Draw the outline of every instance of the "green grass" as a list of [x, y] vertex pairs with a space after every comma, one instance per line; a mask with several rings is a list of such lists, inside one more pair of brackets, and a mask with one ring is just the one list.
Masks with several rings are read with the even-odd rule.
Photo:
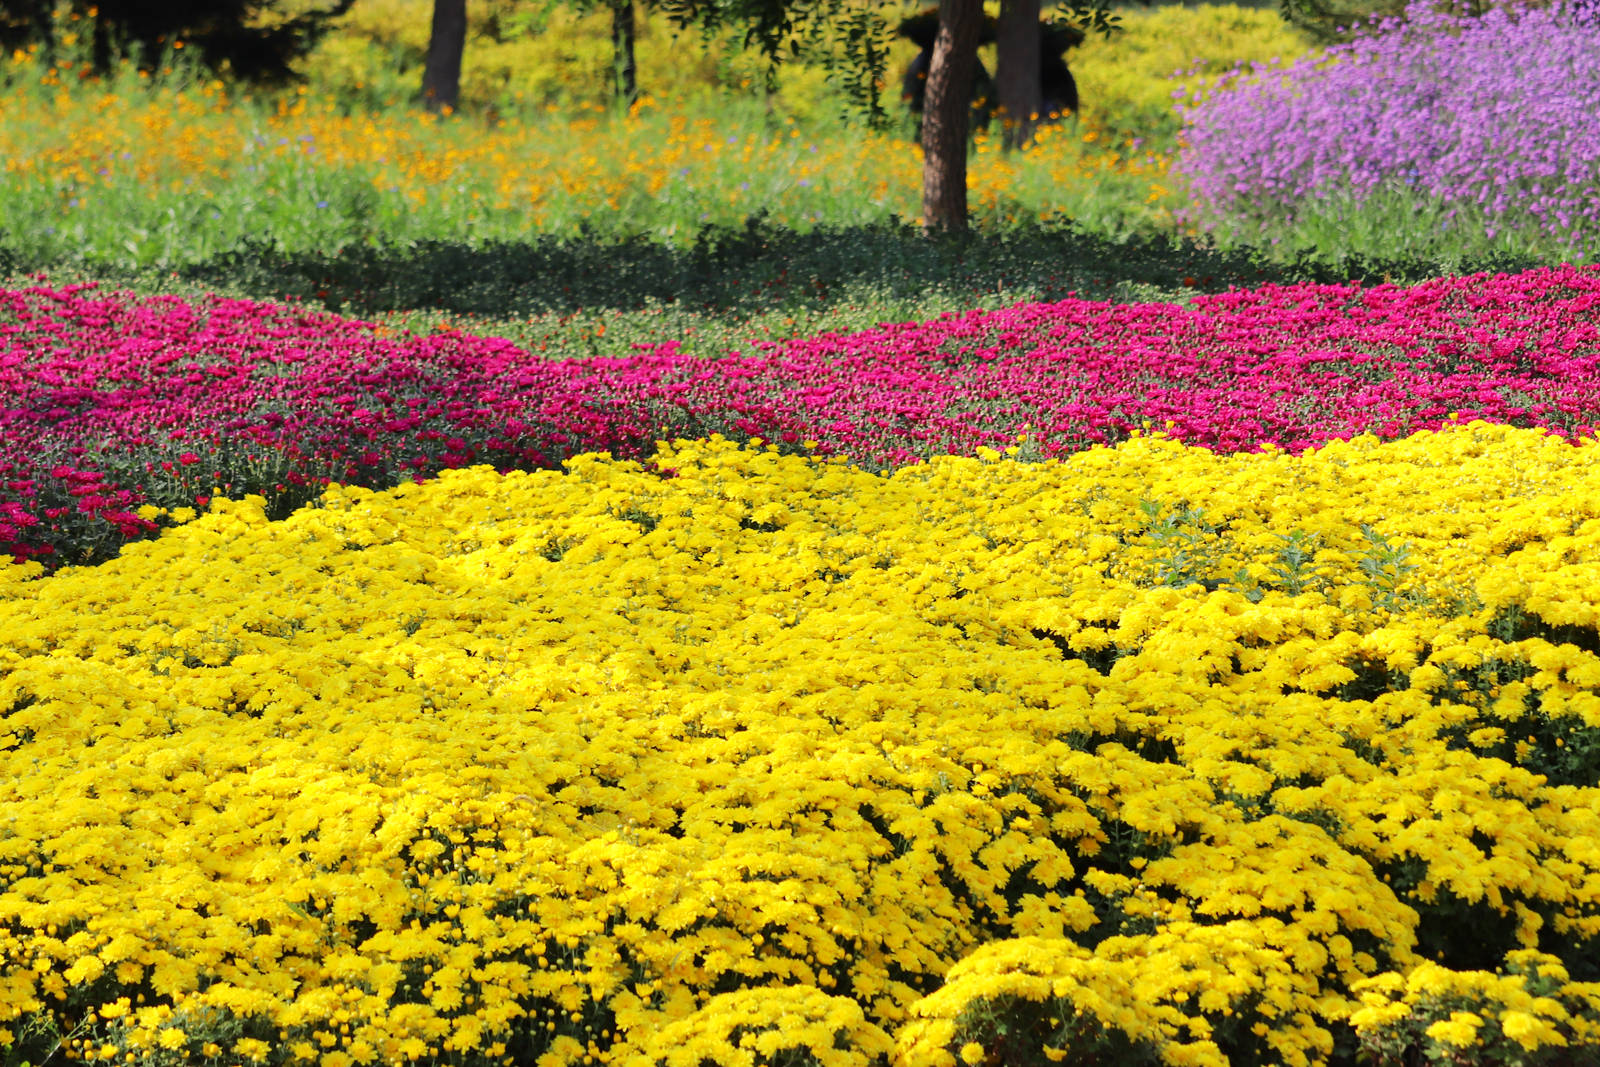
[[[1202, 292], [1298, 281], [1416, 281], [1439, 273], [1436, 262], [1423, 258], [1378, 260], [1306, 258], [1286, 263], [1170, 237], [1111, 239], [1052, 225], [958, 238], [930, 238], [905, 223], [822, 229], [803, 234], [753, 221], [745, 228], [706, 231], [687, 248], [648, 241], [535, 239], [518, 243], [427, 242], [405, 247], [354, 246], [332, 253], [284, 251], [269, 245], [247, 245], [176, 271], [66, 267], [31, 273], [0, 270], [9, 286], [90, 281], [146, 293], [219, 293], [250, 298], [297, 301], [421, 334], [444, 328], [508, 338], [549, 359], [626, 355], [634, 345], [679, 341], [687, 353], [716, 354], [759, 341], [863, 329], [881, 322], [925, 320], [944, 313], [1071, 297], [1117, 302], [1184, 301]], [[1467, 269], [1525, 269], [1537, 261], [1503, 256], [1464, 264]]]
[[1472, 264], [1498, 261], [1551, 263], [1592, 261], [1579, 243], [1543, 233], [1543, 220], [1531, 214], [1518, 218], [1493, 219], [1474, 204], [1449, 201], [1396, 186], [1374, 190], [1359, 201], [1342, 192], [1302, 201], [1293, 218], [1265, 217], [1253, 232], [1238, 234], [1233, 247], [1255, 246], [1279, 262], [1344, 255], [1377, 260], [1410, 260], [1435, 264], [1436, 274], [1468, 273]]

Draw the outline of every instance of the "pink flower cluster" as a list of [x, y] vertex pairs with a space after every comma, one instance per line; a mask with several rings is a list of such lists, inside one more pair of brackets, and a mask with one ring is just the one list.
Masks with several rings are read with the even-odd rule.
[[666, 401], [688, 412], [729, 411], [742, 431], [784, 440], [805, 436], [871, 464], [893, 465], [938, 452], [969, 454], [979, 445], [1004, 446], [1025, 430], [1046, 457], [1119, 440], [1142, 430], [1163, 430], [1189, 443], [1227, 452], [1271, 446], [1293, 451], [1365, 432], [1388, 438], [1471, 418], [1543, 426], [1568, 435], [1587, 433], [1600, 418], [1600, 270], [1562, 267], [1517, 275], [1448, 278], [1417, 286], [1272, 286], [1198, 298], [1191, 305], [1094, 303], [1074, 300], [951, 316], [929, 323], [886, 325], [863, 333], [760, 346], [756, 353], [702, 365], [672, 362], [666, 351], [642, 378], [638, 359], [606, 382], [612, 394], [658, 410]]
[[671, 343], [600, 361], [543, 362], [502, 340], [456, 334], [393, 338], [374, 325], [290, 307], [231, 300], [104, 296], [89, 288], [0, 291], [0, 551], [64, 563], [63, 546], [82, 559], [155, 527], [132, 512], [142, 502], [171, 507], [202, 503], [210, 493], [262, 492], [287, 508], [330, 480], [379, 486], [474, 462], [536, 468], [591, 449], [642, 457], [662, 436], [757, 436], [881, 466], [1011, 444], [1024, 431], [1040, 455], [1056, 455], [1152, 429], [1217, 450], [1300, 449], [1364, 432], [1389, 437], [1478, 417], [1585, 436], [1600, 419], [1600, 269], [1557, 267], [1522, 274], [1441, 279], [1416, 286], [1276, 286], [1198, 298], [1189, 306], [1061, 301], [758, 346], [718, 358], [688, 358]]

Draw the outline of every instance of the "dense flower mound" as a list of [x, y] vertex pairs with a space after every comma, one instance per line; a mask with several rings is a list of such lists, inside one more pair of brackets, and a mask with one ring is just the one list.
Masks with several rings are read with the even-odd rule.
[[338, 487], [282, 522], [267, 521], [260, 497], [227, 502], [98, 568], [0, 570], [0, 998], [5, 1055], [39, 1063], [60, 1034], [73, 1058], [140, 1062], [646, 1064], [1139, 1064], [1350, 1063], [1361, 1045], [1399, 1065], [1415, 1053], [1593, 1056], [1600, 1034], [1600, 444], [1477, 423], [1387, 443], [1365, 436], [1312, 451], [1221, 454], [1155, 436], [1031, 465], [988, 452], [873, 474], [852, 465], [709, 441], [666, 448], [652, 465], [585, 455], [558, 471], [500, 474], [481, 466], [383, 492]]
[[411, 476], [480, 463], [529, 470], [590, 450], [644, 457], [662, 436], [757, 435], [796, 447], [808, 441], [872, 467], [1007, 445], [1026, 430], [1033, 454], [1052, 456], [1123, 439], [1141, 427], [1167, 428], [1179, 440], [1230, 453], [1269, 445], [1293, 451], [1362, 432], [1392, 437], [1474, 418], [1585, 433], [1600, 416], [1600, 269], [1552, 268], [1523, 274], [1442, 279], [1414, 287], [1290, 286], [1231, 292], [1176, 304], [1123, 305], [1067, 300], [763, 346], [718, 358], [689, 358], [672, 345], [591, 362], [545, 363], [502, 340], [464, 336], [392, 337], [365, 323], [268, 304], [102, 296], [91, 289], [0, 292], [0, 549], [57, 562], [103, 557], [168, 518], [157, 510], [201, 506], [209, 495], [265, 494], [282, 511], [332, 481], [384, 488]]
[[1309, 202], [1339, 196], [1359, 202], [1385, 192], [1435, 198], [1461, 211], [1459, 224], [1528, 231], [1564, 242], [1575, 256], [1593, 255], [1600, 216], [1600, 132], [1592, 118], [1600, 106], [1600, 53], [1593, 46], [1597, 25], [1573, 5], [1559, 3], [1546, 6], [1496, 6], [1480, 16], [1449, 15], [1422, 4], [1352, 41], [1208, 94], [1185, 109], [1185, 143], [1176, 166], [1212, 223], [1234, 231], [1299, 216]]

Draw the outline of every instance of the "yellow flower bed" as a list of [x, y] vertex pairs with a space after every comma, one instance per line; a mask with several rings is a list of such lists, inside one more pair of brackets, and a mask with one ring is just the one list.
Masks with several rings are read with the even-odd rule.
[[[676, 1064], [1048, 1063], [1088, 1049], [1170, 1064], [1319, 1063], [1343, 1035], [1414, 1024], [1431, 989], [1531, 1047], [1600, 1045], [1600, 987], [1553, 967], [1595, 957], [1600, 931], [1600, 787], [1582, 777], [1600, 745], [1600, 469], [1595, 445], [1479, 424], [1383, 445], [1367, 438], [1305, 454], [1218, 455], [1151, 437], [1034, 466], [988, 453], [879, 474], [715, 441], [669, 448], [654, 469], [589, 455], [560, 472], [455, 471], [386, 493], [339, 489], [282, 523], [265, 522], [258, 499], [227, 503], [102, 567], [0, 580], [0, 1006], [0, 1054], [55, 1033], [73, 1058], [138, 1062]], [[1559, 1012], [1466, 976], [1508, 961], [1552, 981]]]

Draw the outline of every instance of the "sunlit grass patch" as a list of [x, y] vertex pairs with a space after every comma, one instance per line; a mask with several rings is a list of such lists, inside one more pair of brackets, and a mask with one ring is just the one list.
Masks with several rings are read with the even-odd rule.
[[[731, 100], [693, 113], [645, 103], [629, 115], [551, 116], [491, 126], [473, 120], [441, 121], [401, 109], [356, 115], [308, 93], [255, 101], [217, 83], [142, 88], [133, 84], [68, 86], [47, 81], [18, 84], [22, 104], [0, 134], [0, 220], [7, 250], [25, 263], [80, 262], [143, 268], [195, 264], [252, 241], [295, 251], [334, 251], [349, 245], [405, 246], [421, 240], [518, 241], [531, 235], [628, 237], [690, 245], [707, 228], [738, 226], [754, 216], [796, 231], [920, 217], [921, 150], [901, 137], [827, 121], [806, 126], [768, 115], [757, 102]], [[1164, 158], [1140, 156], [1089, 129], [1068, 126], [1025, 157], [1007, 157], [992, 143], [980, 148], [972, 169], [974, 221], [999, 228], [1065, 216], [1117, 232], [1150, 228], [1167, 209]]]

